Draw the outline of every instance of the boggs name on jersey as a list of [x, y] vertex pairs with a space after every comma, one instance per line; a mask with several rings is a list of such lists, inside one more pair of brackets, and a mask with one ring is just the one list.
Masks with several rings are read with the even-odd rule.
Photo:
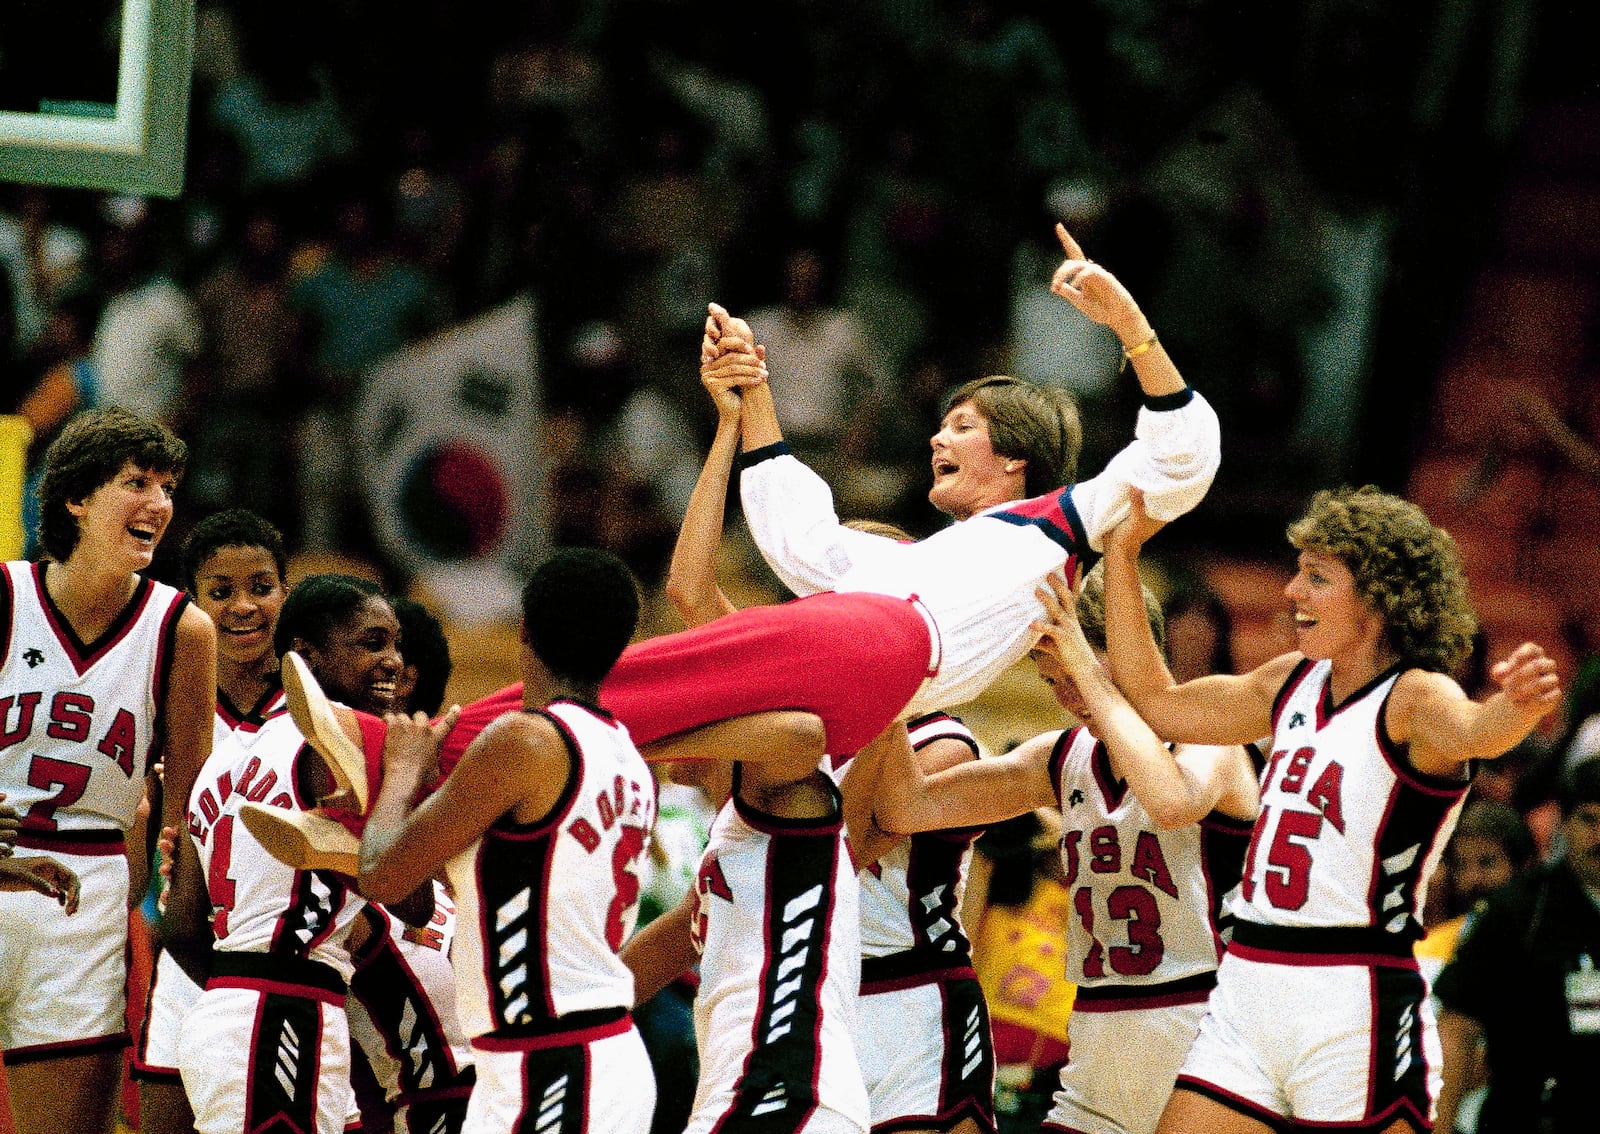
[[[137, 736], [136, 717], [130, 709], [119, 706], [112, 710], [99, 707], [94, 697], [85, 693], [62, 690], [53, 693], [43, 725], [43, 735], [52, 740], [88, 745], [97, 737], [92, 747], [129, 777], [133, 776]], [[28, 741], [34, 734], [44, 693], [37, 691], [0, 696], [0, 753]]]
[[603, 832], [608, 833], [619, 823], [625, 827], [639, 828], [647, 834], [653, 829], [656, 802], [653, 781], [647, 794], [639, 782], [625, 778], [620, 774], [614, 776], [612, 784], [596, 793], [593, 801], [601, 824], [598, 831], [587, 817], [579, 816], [566, 825], [565, 831], [591, 854], [601, 846]]

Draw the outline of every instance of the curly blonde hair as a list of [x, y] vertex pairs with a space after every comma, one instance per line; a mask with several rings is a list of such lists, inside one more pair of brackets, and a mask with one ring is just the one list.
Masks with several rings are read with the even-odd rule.
[[1383, 618], [1387, 644], [1407, 666], [1452, 674], [1471, 652], [1477, 620], [1470, 604], [1462, 558], [1452, 535], [1431, 523], [1418, 506], [1369, 485], [1359, 488], [1345, 487], [1317, 492], [1304, 514], [1287, 528], [1288, 541], [1299, 551], [1315, 551], [1335, 557], [1351, 571], [1357, 593]]

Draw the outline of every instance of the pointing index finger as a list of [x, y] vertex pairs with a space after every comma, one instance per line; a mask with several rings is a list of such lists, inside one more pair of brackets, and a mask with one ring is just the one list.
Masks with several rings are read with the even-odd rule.
[[1067, 258], [1081, 260], [1085, 259], [1082, 249], [1068, 232], [1063, 223], [1058, 222], [1055, 227], [1055, 232]]

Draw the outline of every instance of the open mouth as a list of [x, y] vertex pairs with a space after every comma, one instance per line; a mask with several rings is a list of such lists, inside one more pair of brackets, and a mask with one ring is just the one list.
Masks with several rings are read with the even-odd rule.
[[932, 466], [933, 475], [937, 478], [954, 473], [959, 471], [959, 466], [950, 459], [941, 457], [933, 459]]
[[262, 632], [267, 628], [263, 625], [256, 625], [247, 627], [223, 627], [222, 632], [232, 636], [243, 637], [258, 634]]
[[1294, 617], [1294, 622], [1297, 629], [1310, 629], [1318, 624], [1318, 620], [1312, 616], [1304, 614], [1300, 612], [1295, 612]]
[[148, 543], [153, 543], [156, 537], [156, 532], [153, 526], [134, 524], [127, 527], [127, 532], [137, 540]]
[[375, 698], [392, 700], [397, 690], [397, 682], [391, 678], [372, 682], [369, 687]]

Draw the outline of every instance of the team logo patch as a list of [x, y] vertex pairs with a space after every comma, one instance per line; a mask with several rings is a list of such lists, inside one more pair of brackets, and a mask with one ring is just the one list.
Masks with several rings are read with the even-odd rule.
[[1302, 726], [1306, 723], [1306, 718], [1303, 712], [1297, 711], [1290, 717], [1288, 724], [1289, 729]]
[[43, 652], [38, 647], [31, 647], [22, 654], [22, 658], [30, 668], [35, 668], [45, 662], [46, 658]]
[[1074, 788], [1068, 795], [1068, 806], [1074, 808], [1085, 801], [1085, 795], [1081, 789]]

